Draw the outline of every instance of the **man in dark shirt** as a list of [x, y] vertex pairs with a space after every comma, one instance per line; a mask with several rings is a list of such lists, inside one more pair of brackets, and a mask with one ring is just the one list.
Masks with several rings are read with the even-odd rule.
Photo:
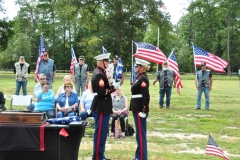
[[200, 110], [201, 108], [201, 100], [202, 92], [204, 92], [206, 102], [205, 103], [205, 109], [208, 110], [209, 110], [210, 100], [209, 96], [210, 94], [209, 90], [210, 92], [212, 89], [212, 84], [213, 80], [212, 79], [212, 75], [210, 70], [206, 69], [206, 62], [201, 62], [201, 70], [197, 71], [196, 75], [195, 84], [198, 91], [197, 98], [196, 106], [196, 110]]

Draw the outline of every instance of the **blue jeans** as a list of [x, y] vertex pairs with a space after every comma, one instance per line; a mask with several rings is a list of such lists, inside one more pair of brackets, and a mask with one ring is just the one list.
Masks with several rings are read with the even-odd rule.
[[27, 80], [25, 81], [20, 81], [16, 80], [16, 90], [15, 95], [19, 95], [19, 93], [22, 86], [23, 94], [24, 96], [27, 95], [27, 88], [26, 90], [27, 84]]
[[83, 111], [85, 112], [80, 112], [79, 117], [81, 117], [81, 120], [85, 120], [89, 117], [93, 117], [92, 112], [89, 116], [87, 111]]
[[[57, 116], [57, 118], [61, 118], [65, 117], [64, 112], [60, 111], [58, 111]], [[77, 114], [75, 113], [77, 112], [73, 111], [69, 113], [67, 117], [75, 116]]]
[[210, 101], [209, 94], [210, 96], [209, 87], [200, 87], [197, 92], [197, 103], [196, 101], [197, 108], [201, 108], [201, 100], [202, 92], [204, 92], [206, 102], [205, 103], [205, 108], [208, 109], [209, 109]]
[[75, 83], [75, 87], [78, 97], [80, 97], [80, 87], [81, 89], [81, 95], [82, 97], [82, 93], [85, 91], [86, 85], [86, 81], [82, 81], [78, 79], [75, 79], [76, 85]]
[[[55, 109], [53, 109], [44, 111], [46, 114], [46, 115], [48, 119], [53, 118], [55, 118]], [[33, 110], [33, 112], [43, 112], [43, 111]]]
[[159, 94], [160, 94], [160, 98], [159, 102], [160, 106], [163, 106], [164, 102], [164, 97], [166, 93], [166, 106], [170, 106], [170, 101], [171, 97], [172, 89], [171, 87], [165, 87], [162, 89], [160, 89]]

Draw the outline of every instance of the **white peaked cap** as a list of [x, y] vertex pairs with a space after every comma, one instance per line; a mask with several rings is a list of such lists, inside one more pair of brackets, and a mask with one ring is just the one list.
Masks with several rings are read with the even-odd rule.
[[135, 67], [136, 65], [149, 66], [150, 63], [147, 61], [142, 59], [136, 58], [135, 59]]
[[101, 54], [95, 57], [94, 58], [98, 61], [99, 60], [103, 60], [108, 59], [108, 61], [111, 53], [106, 53], [108, 54]]

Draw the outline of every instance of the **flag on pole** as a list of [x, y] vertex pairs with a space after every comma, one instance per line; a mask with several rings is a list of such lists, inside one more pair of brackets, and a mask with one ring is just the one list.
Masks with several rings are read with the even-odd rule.
[[164, 3], [163, 3], [160, 8], [164, 10], [167, 10], [167, 8]]
[[[109, 68], [107, 68], [105, 69], [107, 77], [111, 77], [112, 75], [111, 76]], [[108, 53], [106, 49], [102, 46], [102, 54], [107, 54]]]
[[44, 39], [42, 35], [40, 35], [40, 41], [39, 50], [38, 57], [36, 65], [35, 74], [37, 77], [38, 78], [37, 74], [38, 76], [38, 71], [39, 65], [41, 61], [42, 57], [43, 59], [43, 54], [46, 50], [45, 46], [44, 45]]
[[209, 137], [206, 148], [205, 154], [207, 154], [221, 157], [222, 158], [225, 160], [229, 160], [229, 159], [224, 153], [218, 146], [214, 140], [211, 136], [210, 134]]
[[172, 51], [168, 59], [168, 63], [170, 68], [173, 69], [174, 73], [175, 73], [176, 83], [176, 88], [179, 95], [180, 95], [180, 91], [182, 87], [183, 88], [180, 78], [180, 74], [179, 72], [177, 60], [175, 55], [173, 51]]
[[77, 62], [79, 61], [77, 61], [73, 47], [71, 45], [71, 53], [72, 57], [70, 69], [70, 74], [74, 74], [74, 66], [79, 63]]
[[114, 76], [115, 82], [120, 82], [122, 78], [123, 66], [121, 58], [119, 58], [118, 63], [116, 68], [115, 77]]
[[228, 64], [228, 62], [208, 52], [194, 45], [193, 44], [194, 58], [194, 62], [196, 66], [201, 66], [201, 62], [206, 62], [206, 66], [210, 69], [211, 69], [217, 72], [225, 72], [224, 69]]
[[137, 46], [137, 50], [135, 54], [134, 55], [135, 57], [150, 61], [154, 63], [161, 64], [163, 64], [167, 59], [166, 57], [160, 49], [150, 44], [142, 42], [134, 42]]

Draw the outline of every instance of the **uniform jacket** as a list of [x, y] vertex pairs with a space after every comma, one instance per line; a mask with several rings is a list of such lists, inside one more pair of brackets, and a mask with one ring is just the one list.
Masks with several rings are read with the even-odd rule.
[[[98, 94], [94, 96], [91, 107], [92, 112], [111, 114], [112, 114], [112, 102], [111, 93], [114, 91], [113, 86], [109, 86], [109, 83], [104, 69], [98, 67], [94, 70], [91, 81], [93, 93], [97, 93]], [[107, 95], [106, 93], [107, 90]]]
[[[149, 81], [147, 76], [146, 73], [142, 73], [137, 76], [137, 77], [131, 88], [132, 95], [142, 95], [142, 97], [136, 98], [131, 98], [130, 105], [130, 110], [134, 112], [145, 112], [145, 113], [149, 112], [149, 103], [150, 99], [149, 90]], [[144, 111], [144, 107], [145, 105], [145, 109]]]

